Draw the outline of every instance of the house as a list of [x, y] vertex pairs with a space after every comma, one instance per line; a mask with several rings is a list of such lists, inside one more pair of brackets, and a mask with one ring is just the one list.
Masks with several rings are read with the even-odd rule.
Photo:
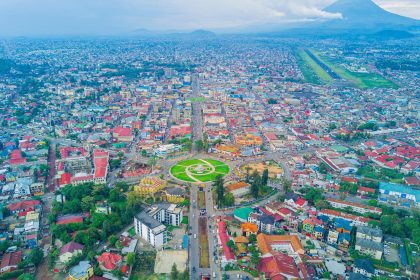
[[61, 248], [58, 257], [59, 255], [59, 258], [60, 262], [64, 264], [70, 261], [74, 256], [81, 255], [83, 251], [84, 246], [73, 241], [70, 241], [70, 242], [66, 244]]
[[22, 258], [22, 251], [18, 251], [16, 252], [8, 253], [4, 254], [1, 263], [0, 268], [0, 272], [1, 274], [10, 272], [15, 270], [18, 268], [18, 264], [21, 262]]
[[382, 214], [382, 209], [377, 207], [362, 205], [364, 204], [355, 203], [337, 199], [331, 198], [327, 198], [327, 201], [332, 207], [340, 209], [344, 209], [349, 208], [354, 212], [362, 214], [369, 213], [380, 215]]
[[41, 208], [40, 207], [40, 201], [38, 200], [28, 200], [24, 201], [19, 201], [8, 205], [7, 207], [11, 212], [15, 214], [21, 212], [30, 211]]
[[293, 257], [287, 255], [282, 253], [277, 253], [274, 255], [262, 257], [258, 266], [257, 265], [257, 269], [264, 274], [267, 279], [277, 279], [281, 280], [286, 279], [304, 279], [300, 273], [296, 264]]
[[285, 203], [296, 209], [301, 209], [307, 206], [307, 201], [300, 197], [298, 194], [294, 193], [287, 193], [285, 197]]
[[171, 187], [173, 188], [168, 188], [163, 191], [163, 193], [162, 198], [168, 202], [171, 203], [177, 204], [183, 202], [185, 198], [185, 192], [182, 188], [176, 187]]
[[146, 177], [142, 179], [138, 185], [134, 187], [134, 191], [140, 195], [143, 196], [151, 195], [150, 196], [154, 197], [155, 193], [165, 188], [166, 186], [166, 181], [161, 179], [157, 177]]
[[88, 261], [80, 261], [79, 264], [71, 268], [70, 268], [67, 280], [86, 280], [90, 279], [93, 275], [93, 268]]
[[234, 255], [231, 250], [229, 246], [227, 246], [227, 242], [230, 240], [228, 234], [227, 236], [226, 227], [226, 223], [223, 221], [219, 221], [217, 225], [218, 229], [219, 241], [219, 245], [221, 245], [223, 249], [224, 253], [221, 260], [222, 267], [225, 267], [227, 264], [232, 263], [235, 261]]
[[122, 258], [120, 255], [108, 252], [104, 252], [96, 258], [98, 259], [97, 260], [101, 269], [107, 271], [112, 271], [119, 267], [120, 266], [122, 262]]
[[353, 270], [353, 272], [361, 274], [366, 277], [371, 278], [375, 273], [375, 269], [370, 259], [356, 259], [354, 263]]
[[262, 256], [269, 255], [274, 255], [278, 251], [286, 251], [289, 255], [293, 256], [304, 255], [305, 251], [297, 235], [267, 235], [263, 233], [257, 234], [257, 243]]
[[256, 235], [258, 232], [258, 225], [257, 225], [253, 223], [248, 222], [241, 224], [242, 235], [248, 237], [252, 234]]
[[327, 242], [330, 244], [337, 244], [339, 234], [338, 232], [333, 230], [329, 230], [327, 238]]
[[134, 136], [131, 128], [121, 127], [116, 127], [114, 130], [112, 135], [117, 141], [122, 142], [132, 142], [134, 138]]
[[375, 242], [371, 240], [363, 239], [356, 239], [356, 241], [355, 250], [362, 254], [364, 254], [370, 256], [375, 259], [379, 260], [382, 258], [383, 250], [383, 244], [381, 243]]
[[240, 181], [242, 182], [238, 182], [230, 184], [226, 186], [226, 190], [231, 193], [232, 193], [235, 198], [240, 197], [246, 195], [250, 193], [250, 184]]
[[357, 227], [356, 238], [359, 239], [364, 239], [369, 240], [380, 243], [381, 242], [382, 242], [383, 235], [382, 230], [378, 228], [374, 228], [365, 226], [359, 226]]
[[314, 232], [314, 229], [317, 225], [318, 227], [322, 225], [322, 221], [318, 219], [314, 218], [308, 218], [303, 221], [302, 226], [303, 231], [304, 231], [311, 234], [312, 233]]
[[248, 218], [248, 222], [255, 224], [259, 227], [258, 228], [261, 232], [270, 233], [274, 230], [275, 226], [275, 222], [274, 217], [267, 215], [263, 214], [251, 213]]

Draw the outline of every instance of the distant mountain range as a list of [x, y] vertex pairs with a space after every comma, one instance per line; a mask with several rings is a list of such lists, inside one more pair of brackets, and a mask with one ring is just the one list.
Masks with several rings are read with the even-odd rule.
[[418, 20], [402, 16], [386, 11], [370, 0], [339, 0], [323, 10], [330, 13], [338, 13], [342, 15], [341, 19], [330, 20], [321, 24], [322, 27], [330, 29], [376, 29], [405, 28], [413, 26], [420, 26], [420, 21]]
[[[324, 36], [339, 36], [349, 38], [359, 38], [384, 40], [389, 39], [404, 39], [413, 37], [420, 34], [420, 20], [402, 16], [386, 11], [380, 7], [371, 0], [339, 0], [322, 10], [333, 14], [340, 14], [341, 18], [332, 19], [328, 20], [324, 19], [315, 19], [309, 22], [290, 24], [269, 24], [261, 26], [252, 26], [245, 28], [241, 28], [234, 30], [218, 30], [217, 33], [238, 34], [259, 34], [265, 36], [311, 36], [315, 37]], [[206, 30], [196, 30], [192, 32], [168, 31], [162, 31], [158, 32], [139, 29], [132, 35], [141, 36], [161, 36], [184, 39], [212, 39], [217, 34]]]

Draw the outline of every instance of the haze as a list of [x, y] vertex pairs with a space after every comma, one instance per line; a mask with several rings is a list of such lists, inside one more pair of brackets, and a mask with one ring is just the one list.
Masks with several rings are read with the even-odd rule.
[[[341, 14], [331, 14], [321, 10], [335, 0], [214, 0], [210, 1], [202, 0], [134, 0], [70, 0], [1, 0], [0, 5], [0, 36], [26, 36], [49, 35], [110, 35], [125, 34], [141, 28], [152, 30], [190, 30], [202, 28], [217, 30], [229, 29], [264, 24], [282, 24], [319, 19], [340, 18]], [[375, 2], [383, 8], [394, 13], [420, 19], [420, 2], [416, 0], [376, 0]]]

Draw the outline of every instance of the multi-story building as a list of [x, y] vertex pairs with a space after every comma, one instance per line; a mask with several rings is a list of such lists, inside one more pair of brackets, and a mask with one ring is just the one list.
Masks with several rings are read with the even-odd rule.
[[350, 208], [353, 212], [356, 212], [361, 214], [370, 213], [380, 215], [382, 214], [382, 210], [380, 208], [371, 206], [367, 206], [362, 204], [354, 203], [337, 199], [331, 198], [327, 198], [327, 202], [329, 202], [330, 203], [332, 207], [342, 209]]
[[142, 238], [155, 247], [160, 247], [167, 243], [167, 233], [165, 224], [175, 226], [179, 226], [182, 221], [182, 208], [181, 208], [174, 204], [165, 203], [161, 203], [147, 210], [142, 212], [135, 216], [134, 220], [135, 228], [136, 233]]

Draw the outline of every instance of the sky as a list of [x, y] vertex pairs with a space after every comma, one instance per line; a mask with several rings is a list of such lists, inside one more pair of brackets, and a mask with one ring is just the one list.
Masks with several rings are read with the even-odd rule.
[[[159, 30], [183, 30], [206, 29], [215, 30], [267, 24], [297, 22], [318, 18], [325, 19], [338, 18], [342, 15], [323, 12], [322, 9], [336, 0], [0, 0], [0, 36], [70, 35], [116, 35], [134, 31], [138, 29]], [[388, 11], [415, 18], [420, 19], [420, 0], [373, 0], [379, 5]]]

